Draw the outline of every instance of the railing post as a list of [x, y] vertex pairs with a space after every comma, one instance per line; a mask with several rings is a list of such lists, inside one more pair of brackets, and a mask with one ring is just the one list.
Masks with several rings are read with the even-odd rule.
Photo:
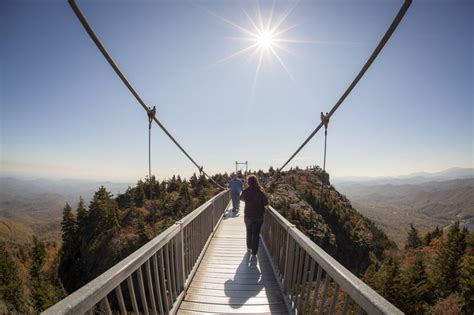
[[212, 232], [216, 231], [215, 230], [215, 218], [216, 214], [215, 205], [215, 200], [213, 200], [212, 203]]
[[184, 243], [183, 230], [183, 226], [182, 221], [177, 221], [176, 224], [178, 224], [180, 229], [179, 233], [181, 252], [180, 257], [182, 273], [182, 282], [181, 284], [184, 291], [185, 288], [186, 279], [185, 264], [185, 258]]
[[283, 276], [283, 283], [282, 287], [283, 287], [285, 291], [286, 289], [288, 278], [287, 270], [289, 255], [289, 248], [290, 232], [294, 227], [295, 229], [295, 225], [291, 224], [292, 225], [288, 225], [286, 229], [287, 233], [286, 241], [285, 258]]

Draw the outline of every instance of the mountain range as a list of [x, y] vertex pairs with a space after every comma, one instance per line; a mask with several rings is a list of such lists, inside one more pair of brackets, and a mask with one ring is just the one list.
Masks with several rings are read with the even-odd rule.
[[354, 176], [340, 177], [332, 179], [332, 183], [338, 186], [353, 184], [364, 185], [400, 184], [419, 184], [437, 181], [445, 181], [457, 179], [474, 178], [474, 168], [466, 168], [454, 167], [438, 172], [418, 172], [405, 175], [395, 176], [384, 176], [372, 177]]
[[403, 244], [409, 227], [411, 223], [423, 233], [433, 229], [436, 225], [443, 227], [448, 225], [455, 221], [460, 221], [461, 226], [465, 226], [472, 230], [474, 229], [474, 182], [473, 169], [452, 168], [442, 172], [434, 173], [420, 173], [394, 178], [374, 178], [357, 180], [353, 178], [349, 180], [334, 180], [334, 186], [349, 198], [356, 209], [375, 222], [395, 241], [399, 244]]
[[60, 240], [60, 235], [59, 224], [62, 214], [62, 210], [66, 202], [75, 206], [78, 202], [81, 195], [87, 204], [93, 194], [100, 186], [104, 186], [115, 194], [125, 191], [131, 184], [127, 183], [120, 183], [92, 181], [69, 179], [58, 180], [42, 179], [33, 179], [29, 180], [10, 177], [0, 177], [0, 240], [5, 239], [21, 243], [27, 241], [31, 241], [32, 234], [37, 234], [42, 240], [51, 241]]

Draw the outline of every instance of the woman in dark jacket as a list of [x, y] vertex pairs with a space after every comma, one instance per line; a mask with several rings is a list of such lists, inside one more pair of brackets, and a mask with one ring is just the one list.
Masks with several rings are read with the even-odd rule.
[[247, 249], [255, 256], [258, 250], [260, 230], [263, 223], [263, 218], [265, 207], [268, 203], [268, 200], [255, 175], [251, 175], [247, 177], [248, 188], [243, 191], [240, 198], [245, 202], [244, 214], [244, 218], [246, 226], [247, 236], [246, 238], [247, 242]]

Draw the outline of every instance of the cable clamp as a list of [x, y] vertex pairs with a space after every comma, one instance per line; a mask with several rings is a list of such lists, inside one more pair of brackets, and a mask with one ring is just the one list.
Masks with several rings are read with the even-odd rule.
[[156, 113], [156, 106], [153, 106], [153, 108], [149, 107], [148, 111], [147, 111], [150, 127], [151, 125], [151, 124], [155, 117]]
[[325, 128], [326, 129], [327, 129], [329, 122], [330, 117], [328, 112], [327, 111], [325, 115], [322, 111], [320, 116], [321, 120], [321, 123], [323, 123]]

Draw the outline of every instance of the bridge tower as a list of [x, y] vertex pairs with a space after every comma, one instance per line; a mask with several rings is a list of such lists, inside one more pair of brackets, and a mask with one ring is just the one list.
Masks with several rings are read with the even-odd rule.
[[[242, 162], [240, 162], [236, 161], [235, 164], [236, 170], [235, 168], [236, 175], [239, 171], [244, 171], [244, 175], [246, 176], [248, 171], [248, 161]], [[245, 170], [244, 168], [245, 166]]]

